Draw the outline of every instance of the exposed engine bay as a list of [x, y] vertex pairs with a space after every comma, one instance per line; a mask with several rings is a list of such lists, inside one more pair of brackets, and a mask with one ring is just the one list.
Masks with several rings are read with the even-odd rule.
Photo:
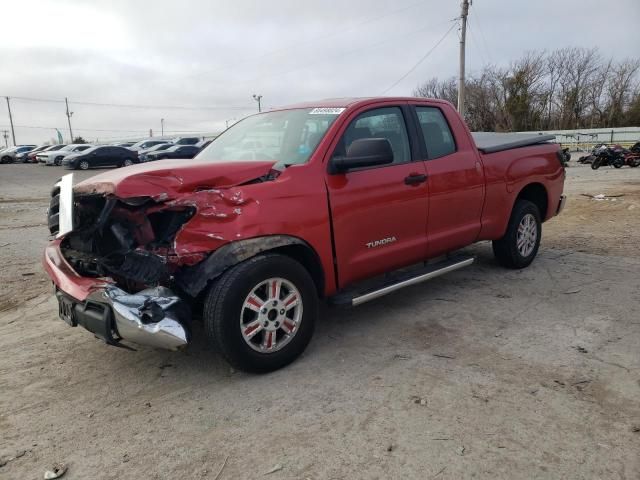
[[195, 207], [187, 206], [168, 206], [162, 202], [155, 202], [149, 198], [137, 198], [125, 200], [95, 194], [77, 196], [74, 200], [74, 220], [75, 230], [64, 238], [61, 247], [64, 257], [80, 275], [92, 277], [111, 277], [123, 290], [136, 291], [144, 287], [150, 287], [168, 284], [177, 265], [174, 245], [175, 237], [180, 228], [195, 214]]

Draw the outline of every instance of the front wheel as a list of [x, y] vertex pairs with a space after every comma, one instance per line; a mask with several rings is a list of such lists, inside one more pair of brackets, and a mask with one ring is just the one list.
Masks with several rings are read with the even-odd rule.
[[305, 268], [292, 258], [278, 254], [263, 254], [252, 258], [233, 267], [225, 272], [210, 289], [205, 300], [203, 317], [208, 337], [231, 365], [238, 369], [250, 372], [263, 373], [279, 369], [294, 361], [305, 349], [311, 339], [318, 314], [318, 299], [314, 282]]
[[600, 159], [596, 158], [596, 160], [595, 158], [591, 164], [591, 168], [594, 170], [598, 169], [600, 167], [601, 163]]
[[615, 159], [613, 163], [614, 168], [618, 169], [622, 167], [624, 165], [624, 161], [621, 159]]
[[131, 159], [128, 158], [123, 161], [122, 166], [130, 166], [134, 163], [132, 159]]
[[78, 165], [81, 170], [88, 170], [89, 168], [89, 162], [86, 160], [82, 160]]
[[538, 252], [541, 236], [541, 217], [538, 207], [532, 202], [525, 200], [518, 200], [514, 207], [507, 227], [507, 231], [501, 239], [493, 241], [493, 251], [496, 258], [502, 265], [511, 268], [518, 269], [526, 267], [533, 261]]

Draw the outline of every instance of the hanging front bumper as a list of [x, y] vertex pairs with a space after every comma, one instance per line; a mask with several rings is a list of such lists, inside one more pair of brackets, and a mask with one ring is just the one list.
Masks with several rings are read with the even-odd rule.
[[124, 291], [106, 280], [84, 277], [77, 274], [62, 256], [59, 247], [60, 240], [55, 240], [46, 248], [43, 261], [45, 269], [54, 282], [56, 296], [58, 300], [60, 318], [72, 326], [82, 326], [107, 343], [113, 345], [129, 342], [159, 348], [174, 350], [186, 345], [190, 338], [189, 325], [191, 314], [188, 304], [167, 287], [149, 288], [133, 294]]

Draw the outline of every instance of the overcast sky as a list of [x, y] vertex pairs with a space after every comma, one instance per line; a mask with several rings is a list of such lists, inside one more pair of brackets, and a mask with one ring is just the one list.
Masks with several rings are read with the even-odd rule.
[[[0, 96], [21, 97], [11, 99], [17, 143], [40, 143], [55, 137], [55, 126], [68, 138], [63, 97], [69, 97], [74, 133], [92, 141], [145, 136], [152, 127], [156, 136], [160, 133], [160, 118], [165, 118], [165, 131], [179, 134], [183, 131], [214, 132], [224, 127], [226, 120], [239, 119], [257, 109], [252, 93], [262, 94], [265, 109], [295, 102], [333, 97], [381, 95], [441, 39], [459, 13], [459, 0], [231, 0], [21, 0], [3, 3], [0, 33]], [[503, 66], [529, 50], [553, 49], [568, 46], [599, 47], [602, 54], [617, 59], [640, 56], [640, 0], [475, 0], [471, 8], [466, 67], [472, 72], [489, 62]], [[458, 59], [458, 31], [455, 27], [426, 60], [385, 95], [410, 95], [417, 84], [433, 76], [447, 77], [456, 74]], [[6, 101], [0, 99], [0, 130], [9, 129]], [[88, 105], [74, 102], [150, 106], [158, 108]], [[55, 100], [40, 103], [25, 98]]]

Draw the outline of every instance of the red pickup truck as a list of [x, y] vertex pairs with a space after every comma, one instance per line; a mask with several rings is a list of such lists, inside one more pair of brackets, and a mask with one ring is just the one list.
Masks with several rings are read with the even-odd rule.
[[74, 185], [70, 174], [54, 186], [47, 222], [53, 238], [44, 253], [44, 266], [55, 285], [60, 317], [72, 326], [81, 325], [109, 344], [126, 346], [134, 343], [174, 349], [189, 343], [194, 319], [202, 319], [207, 337], [233, 366], [247, 371], [266, 372], [285, 366], [302, 353], [311, 338], [321, 299], [335, 304], [357, 305], [402, 288], [472, 264], [474, 257], [454, 252], [477, 241], [492, 240], [496, 259], [508, 268], [525, 268], [536, 256], [541, 236], [541, 224], [562, 210], [565, 173], [559, 148], [548, 135], [472, 134], [448, 102], [418, 98], [371, 98], [330, 100], [301, 104], [250, 116], [224, 132], [192, 160], [167, 160], [119, 168]]

